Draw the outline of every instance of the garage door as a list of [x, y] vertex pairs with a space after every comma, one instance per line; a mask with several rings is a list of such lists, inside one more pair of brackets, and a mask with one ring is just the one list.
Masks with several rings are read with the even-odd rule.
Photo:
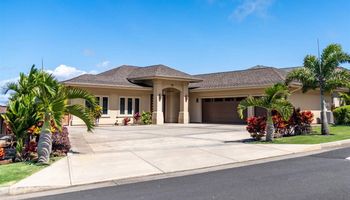
[[244, 124], [245, 122], [246, 114], [246, 110], [244, 114], [244, 119], [240, 119], [238, 114], [237, 111], [237, 107], [239, 103], [243, 98], [205, 98], [203, 99], [202, 100], [202, 119], [203, 123], [214, 123], [235, 124]]

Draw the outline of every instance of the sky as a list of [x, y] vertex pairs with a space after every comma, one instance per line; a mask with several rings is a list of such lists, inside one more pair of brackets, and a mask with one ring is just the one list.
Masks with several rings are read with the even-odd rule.
[[[28, 72], [33, 63], [40, 68], [43, 60], [45, 70], [52, 72], [60, 81], [85, 73], [98, 73], [125, 64], [143, 66], [163, 64], [191, 74], [195, 74], [246, 69], [256, 65], [262, 65], [278, 67], [302, 66], [303, 58], [308, 54], [317, 55], [317, 39], [319, 39], [321, 49], [332, 43], [340, 43], [346, 52], [350, 52], [350, 28], [349, 24], [350, 14], [350, 0], [197, 0], [42, 0], [0, 0], [0, 88], [10, 81], [16, 81], [20, 72]], [[0, 104], [6, 102], [7, 96], [0, 93]]]

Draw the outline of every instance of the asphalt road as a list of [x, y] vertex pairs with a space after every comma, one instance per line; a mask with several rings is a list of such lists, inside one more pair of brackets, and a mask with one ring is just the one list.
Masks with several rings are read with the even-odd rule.
[[314, 199], [319, 200], [350, 200], [350, 160], [344, 159], [350, 156], [350, 148], [346, 148], [309, 156], [242, 167], [200, 174], [132, 184], [76, 192], [38, 198], [34, 199], [71, 200], [90, 200], [94, 199], [103, 200], [188, 200], [281, 200], [297, 200], [301, 199], [310, 200]]

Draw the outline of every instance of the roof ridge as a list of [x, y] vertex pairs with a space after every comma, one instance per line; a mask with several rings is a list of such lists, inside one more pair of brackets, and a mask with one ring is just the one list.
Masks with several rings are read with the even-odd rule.
[[242, 69], [238, 70], [234, 70], [219, 72], [206, 73], [202, 74], [196, 74], [192, 76], [206, 75], [219, 74], [227, 73], [238, 72], [248, 71], [259, 70], [269, 68], [273, 68], [275, 67], [271, 67], [265, 66], [266, 67], [254, 68]]

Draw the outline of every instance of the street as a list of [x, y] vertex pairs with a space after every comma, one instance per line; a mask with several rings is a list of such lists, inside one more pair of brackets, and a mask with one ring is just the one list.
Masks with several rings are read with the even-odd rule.
[[103, 200], [111, 199], [120, 200], [206, 200], [214, 199], [223, 200], [265, 200], [284, 200], [309, 199], [325, 200], [331, 199], [333, 200], [350, 199], [350, 160], [344, 159], [350, 156], [350, 148], [344, 148], [320, 154], [261, 164], [206, 173], [186, 176], [138, 183], [69, 193], [37, 198], [34, 199], [57, 200], [62, 199], [71, 200], [90, 200], [94, 199]]

